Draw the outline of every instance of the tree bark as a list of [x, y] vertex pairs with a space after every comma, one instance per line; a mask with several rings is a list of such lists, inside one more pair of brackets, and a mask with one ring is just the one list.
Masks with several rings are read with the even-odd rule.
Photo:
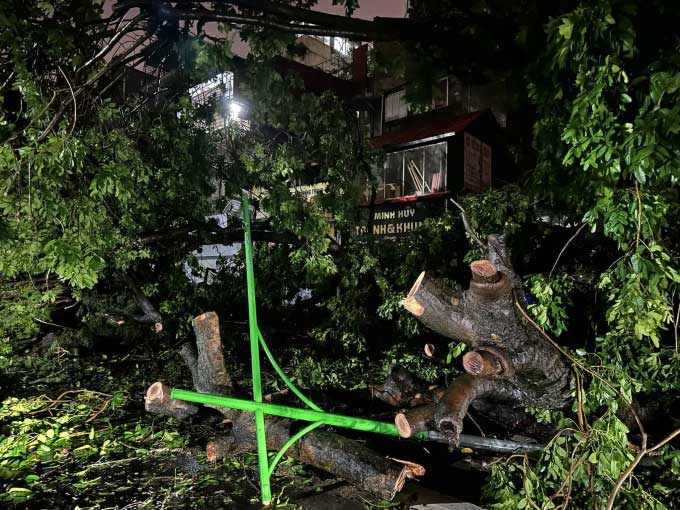
[[436, 406], [435, 404], [429, 404], [405, 410], [397, 414], [395, 418], [395, 423], [401, 437], [409, 438], [416, 434], [430, 429], [430, 424], [432, 421]]
[[[424, 468], [417, 464], [386, 458], [355, 441], [326, 431], [314, 430], [306, 435], [288, 450], [287, 454], [299, 460], [329, 472], [377, 497], [390, 500], [400, 491], [406, 480], [424, 474]], [[198, 392], [228, 395], [233, 392], [234, 386], [225, 364], [220, 338], [218, 317], [213, 311], [195, 317], [193, 324], [196, 335], [196, 349], [190, 345], [182, 346], [181, 353], [191, 372], [194, 387]], [[212, 406], [232, 424], [230, 434], [209, 442], [206, 449], [208, 459], [214, 461], [223, 456], [256, 449], [255, 423], [253, 413]], [[197, 406], [169, 398], [169, 388], [157, 381], [148, 389], [144, 407], [149, 412], [183, 419], [199, 411]], [[278, 450], [295, 432], [299, 425], [289, 420], [266, 416], [267, 445], [269, 449]]]
[[[425, 474], [422, 466], [395, 461], [378, 454], [355, 441], [340, 435], [317, 429], [309, 433], [293, 445], [287, 452], [292, 457], [330, 473], [382, 499], [391, 500], [402, 488], [406, 480]], [[254, 450], [256, 446], [254, 419], [252, 413], [242, 413], [233, 424], [230, 435], [212, 440], [206, 445], [207, 459], [214, 461], [226, 456]], [[278, 450], [295, 431], [290, 420], [269, 418], [266, 421], [267, 449]]]
[[[466, 372], [449, 386], [435, 407], [431, 418], [435, 426], [455, 445], [462, 430], [463, 419], [469, 406], [476, 398], [507, 407], [521, 408], [525, 407], [562, 408], [570, 401], [573, 384], [572, 374], [568, 365], [557, 350], [542, 337], [515, 309], [522, 295], [521, 280], [513, 271], [507, 247], [502, 237], [489, 236], [489, 260], [474, 261], [471, 265], [472, 278], [468, 290], [460, 293], [451, 290], [425, 273], [420, 275], [403, 302], [403, 306], [425, 325], [443, 336], [464, 342], [471, 350], [463, 357], [463, 366]], [[399, 422], [403, 423], [403, 416], [398, 415]]]

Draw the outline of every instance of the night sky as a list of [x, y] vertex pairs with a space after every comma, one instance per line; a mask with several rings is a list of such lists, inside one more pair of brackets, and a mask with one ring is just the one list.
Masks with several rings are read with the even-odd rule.
[[[403, 17], [405, 13], [406, 9], [407, 0], [359, 0], [360, 8], [355, 12], [355, 16], [360, 18], [371, 19], [377, 16], [386, 17]], [[320, 0], [317, 10], [335, 14], [344, 14], [344, 8], [332, 5], [332, 0]]]

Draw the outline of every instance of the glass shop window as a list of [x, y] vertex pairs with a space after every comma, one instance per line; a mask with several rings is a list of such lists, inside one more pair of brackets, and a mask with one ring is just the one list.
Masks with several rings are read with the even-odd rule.
[[[384, 176], [383, 197], [379, 198], [393, 198], [403, 196], [403, 162], [401, 154], [397, 153], [387, 154], [384, 170]], [[378, 192], [378, 196], [380, 196], [380, 192]]]
[[424, 160], [423, 164], [424, 170], [423, 174], [424, 178], [424, 193], [436, 193], [446, 190], [446, 173], [447, 163], [446, 159], [447, 153], [447, 148], [446, 143], [442, 143], [424, 147]]
[[402, 152], [405, 167], [404, 178], [404, 196], [423, 195], [424, 189], [423, 182], [423, 149], [420, 148]]
[[447, 142], [438, 143], [413, 149], [387, 154], [382, 175], [378, 175], [377, 199], [386, 199], [407, 196], [418, 196], [446, 191], [447, 149]]

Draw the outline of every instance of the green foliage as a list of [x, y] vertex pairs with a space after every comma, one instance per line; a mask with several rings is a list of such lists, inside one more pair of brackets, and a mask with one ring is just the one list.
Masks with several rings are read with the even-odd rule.
[[[633, 1], [604, 0], [580, 3], [576, 8], [551, 19], [547, 26], [547, 46], [539, 65], [532, 74], [531, 96], [538, 113], [534, 131], [538, 160], [533, 179], [534, 188], [556, 207], [580, 214], [593, 231], [613, 240], [619, 250], [618, 258], [601, 274], [596, 291], [605, 296], [608, 331], [596, 340], [595, 353], [578, 352], [576, 369], [585, 380], [571, 412], [580, 417], [578, 421], [563, 413], [542, 416], [557, 423], [561, 432], [539, 459], [525, 459], [521, 465], [496, 465], [486, 493], [497, 501], [494, 508], [584, 508], [603, 507], [615, 481], [632, 461], [634, 455], [628, 447], [628, 431], [616, 414], [629, 406], [636, 393], [658, 395], [667, 390], [676, 394], [679, 386], [677, 346], [671, 345], [668, 330], [678, 290], [677, 241], [678, 198], [676, 182], [680, 176], [680, 149], [677, 136], [679, 79], [676, 42], [658, 36], [659, 26], [678, 22], [680, 10], [660, 1], [647, 6]], [[671, 508], [678, 497], [677, 485], [667, 483], [666, 473], [677, 471], [678, 451], [667, 447], [654, 469], [638, 468], [631, 482], [623, 483], [615, 508]], [[550, 279], [537, 275], [528, 279], [532, 295], [538, 300], [528, 308], [541, 326], [557, 335], [565, 331], [571, 284], [567, 275]]]
[[61, 286], [46, 292], [41, 291], [29, 282], [16, 282], [12, 285], [5, 285], [0, 292], [0, 338], [10, 337], [15, 338], [29, 338], [37, 333], [40, 328], [40, 321], [49, 321], [49, 305], [54, 301]]
[[321, 389], [339, 388], [344, 389], [353, 389], [366, 388], [366, 384], [368, 368], [366, 360], [355, 357], [346, 357], [341, 360], [335, 360], [325, 357], [318, 359], [296, 350], [292, 355], [293, 373], [293, 382], [302, 384], [306, 387]]
[[[511, 238], [517, 234], [526, 225], [530, 218], [530, 202], [529, 195], [521, 190], [518, 185], [509, 185], [502, 188], [489, 190], [482, 193], [467, 195], [463, 201], [462, 205], [469, 219], [470, 226], [483, 243], [489, 234], [504, 234]], [[466, 256], [467, 262], [486, 257], [475, 243], [471, 243], [471, 249]]]
[[[448, 213], [440, 217], [427, 220], [417, 232], [398, 241], [374, 239], [365, 237], [352, 239], [344, 244], [342, 256], [336, 259], [340, 277], [336, 280], [337, 290], [334, 296], [328, 296], [325, 305], [329, 312], [329, 318], [313, 332], [315, 337], [332, 341], [336, 345], [341, 345], [353, 353], [361, 353], [368, 347], [379, 352], [398, 338], [412, 338], [423, 332], [421, 326], [401, 305], [401, 301], [414, 281], [423, 270], [434, 272], [450, 281], [452, 285], [463, 278], [462, 256], [467, 246], [462, 236], [458, 214]], [[381, 337], [376, 337], [376, 332], [380, 332]]]
[[541, 275], [533, 275], [527, 278], [527, 285], [529, 292], [536, 302], [529, 304], [527, 308], [540, 327], [557, 337], [568, 329], [569, 310], [574, 305], [569, 295], [573, 288], [573, 283], [570, 275], [564, 274], [549, 279]]
[[[544, 59], [545, 70], [560, 78], [557, 91], [547, 89], [547, 82], [535, 82], [532, 94], [541, 115], [535, 127], [536, 145], [541, 147], [535, 181], [546, 187], [553, 178], [563, 193], [559, 200], [575, 208], [595, 232], [601, 232], [616, 242], [622, 256], [602, 275], [599, 286], [606, 293], [609, 304], [607, 319], [613, 330], [598, 347], [616, 357], [622, 341], [634, 345], [637, 357], [644, 357], [659, 349], [668, 349], [662, 343], [663, 333], [670, 322], [674, 296], [680, 282], [674, 254], [677, 246], [671, 219], [677, 217], [678, 196], [674, 184], [680, 176], [680, 149], [673, 125], [679, 119], [677, 69], [674, 50], [664, 46], [657, 52], [648, 52], [643, 23], [651, 20], [635, 22], [636, 2], [611, 2], [588, 4], [551, 21], [548, 27], [548, 50]], [[679, 15], [676, 8], [668, 8], [663, 16]], [[648, 389], [655, 387], [650, 379]]]
[[[143, 455], [153, 448], [180, 448], [187, 440], [171, 427], [157, 431], [151, 424], [142, 422], [130, 423], [121, 422], [119, 418], [129, 404], [127, 391], [118, 384], [121, 389], [110, 394], [89, 390], [68, 390], [51, 399], [44, 395], [25, 397], [7, 397], [0, 406], [0, 481], [7, 489], [0, 497], [0, 501], [7, 503], [18, 503], [33, 496], [35, 492], [43, 489], [45, 475], [75, 463], [85, 467], [79, 477], [84, 478], [88, 465], [113, 459], [119, 459], [129, 454]], [[50, 359], [41, 359], [41, 365], [33, 366], [32, 373], [45, 374], [56, 366]], [[9, 353], [5, 369], [13, 373], [26, 362]], [[59, 371], [72, 370], [68, 363]]]

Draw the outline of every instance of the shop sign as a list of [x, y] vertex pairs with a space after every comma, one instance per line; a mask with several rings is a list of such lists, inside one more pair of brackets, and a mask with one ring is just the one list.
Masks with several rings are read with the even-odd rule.
[[[409, 234], [417, 230], [427, 218], [438, 216], [445, 209], [441, 200], [436, 203], [413, 202], [406, 204], [392, 204], [375, 206], [372, 212], [372, 223], [370, 233], [368, 230], [368, 223], [355, 226], [354, 235], [363, 235], [370, 234], [374, 236], [388, 238], [394, 238]], [[367, 214], [371, 214], [369, 209]]]

